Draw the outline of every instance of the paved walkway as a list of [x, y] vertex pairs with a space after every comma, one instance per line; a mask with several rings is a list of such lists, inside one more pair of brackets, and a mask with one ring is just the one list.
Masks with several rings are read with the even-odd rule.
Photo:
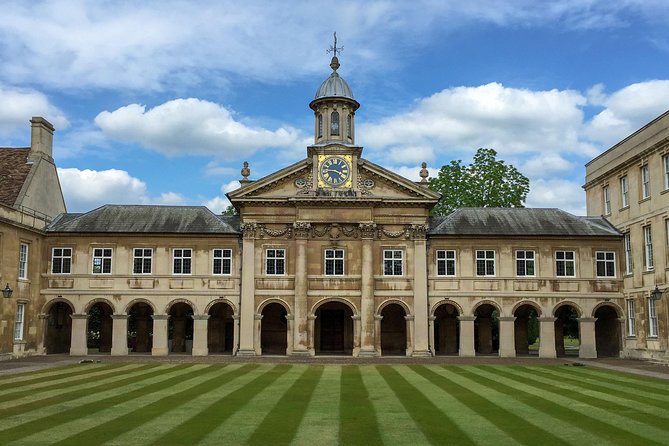
[[164, 357], [137, 354], [125, 356], [93, 355], [77, 357], [62, 355], [32, 356], [24, 358], [0, 361], [0, 376], [15, 374], [75, 364], [83, 360], [103, 363], [136, 362], [182, 363], [187, 362], [216, 363], [284, 363], [311, 364], [395, 364], [490, 365], [510, 365], [514, 364], [531, 365], [561, 365], [594, 367], [662, 379], [669, 380], [669, 366], [648, 361], [614, 358], [584, 360], [574, 357], [551, 359], [542, 359], [534, 357], [502, 358], [491, 356], [479, 356], [475, 358], [465, 358], [447, 356], [428, 358], [387, 357], [373, 358], [358, 358], [335, 356], [301, 357], [272, 356], [250, 357], [236, 357], [220, 355], [212, 355], [204, 357], [195, 357], [188, 355], [172, 355]]

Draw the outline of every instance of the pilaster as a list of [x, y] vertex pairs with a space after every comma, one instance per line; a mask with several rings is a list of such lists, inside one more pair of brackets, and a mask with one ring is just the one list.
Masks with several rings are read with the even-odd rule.
[[556, 317], [540, 317], [538, 319], [540, 326], [540, 335], [539, 358], [556, 358], [555, 337], [555, 325]]
[[511, 317], [498, 317], [499, 325], [499, 357], [515, 357], [516, 355], [514, 335], [515, 337], [514, 324], [516, 317], [511, 316]]
[[193, 327], [193, 339], [192, 356], [208, 356], [208, 342], [207, 338], [208, 332], [207, 327], [209, 316], [208, 314], [204, 315], [192, 315], [194, 324]]
[[125, 314], [111, 314], [112, 322], [112, 341], [111, 356], [124, 356], [128, 355], [127, 327], [129, 315]]
[[475, 316], [458, 316], [458, 320], [460, 321], [460, 335], [459, 356], [464, 357], [475, 357], [474, 340], [474, 322], [476, 318]]
[[308, 291], [307, 268], [307, 256], [308, 232], [311, 224], [297, 221], [294, 225], [294, 230], [296, 237], [296, 257], [294, 313], [293, 334], [293, 350], [292, 354], [300, 356], [308, 355], [307, 324], [307, 295]]
[[75, 356], [88, 355], [87, 340], [87, 314], [71, 314], [70, 316], [72, 321], [71, 330], [71, 340], [70, 355]]
[[362, 252], [361, 255], [362, 262], [361, 275], [361, 311], [360, 356], [376, 356], [380, 353], [375, 349], [374, 296], [373, 259], [373, 248], [374, 224], [361, 224], [360, 227], [362, 236], [361, 247]]
[[428, 300], [427, 277], [427, 268], [426, 229], [424, 225], [413, 225], [411, 231], [414, 237], [414, 298], [413, 311], [415, 319], [414, 324], [414, 347], [412, 356], [433, 356], [429, 349], [428, 337]]
[[255, 245], [254, 241], [256, 226], [254, 223], [244, 223], [242, 226], [243, 235], [242, 250], [242, 269], [241, 288], [239, 348], [236, 354], [240, 356], [252, 356], [256, 355], [255, 341], [255, 322], [254, 318], [255, 312]]
[[579, 324], [580, 343], [579, 354], [579, 358], [596, 358], [597, 356], [595, 337], [595, 326], [596, 318], [578, 318]]
[[155, 356], [168, 356], [168, 320], [169, 316], [166, 314], [157, 315], [152, 315], [153, 323], [153, 345], [151, 353]]

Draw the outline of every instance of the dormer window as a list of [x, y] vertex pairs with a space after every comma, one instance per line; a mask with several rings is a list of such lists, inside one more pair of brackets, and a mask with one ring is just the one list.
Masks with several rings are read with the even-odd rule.
[[319, 114], [318, 117], [318, 131], [317, 133], [319, 138], [323, 136], [323, 118], [322, 114]]
[[339, 131], [339, 113], [335, 111], [336, 112], [332, 112], [331, 117], [331, 133], [330, 131], [331, 136], [337, 136], [340, 134]]
[[352, 138], [352, 118], [350, 114], [347, 115], [346, 130], [347, 136], [348, 138]]

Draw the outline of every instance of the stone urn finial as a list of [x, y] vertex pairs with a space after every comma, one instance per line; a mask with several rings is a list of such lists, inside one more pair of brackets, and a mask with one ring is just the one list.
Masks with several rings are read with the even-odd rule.
[[249, 165], [247, 161], [243, 161], [243, 167], [241, 170], [242, 180], [240, 180], [240, 183], [248, 183], [250, 180], [248, 178], [250, 174], [250, 170]]
[[421, 165], [421, 169], [419, 174], [421, 178], [421, 183], [427, 183], [427, 179], [429, 176], [429, 172], [427, 169], [427, 163], [425, 162], [424, 161]]

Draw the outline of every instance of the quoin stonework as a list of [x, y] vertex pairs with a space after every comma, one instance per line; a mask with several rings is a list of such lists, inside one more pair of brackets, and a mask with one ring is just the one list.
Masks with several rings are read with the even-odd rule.
[[[428, 166], [417, 167], [423, 180], [414, 182], [365, 159], [355, 140], [355, 118], [360, 106], [340, 72], [336, 54], [330, 65], [332, 71], [309, 104], [314, 116], [314, 137], [304, 159], [263, 178], [253, 179], [252, 166], [243, 164], [239, 188], [227, 194], [239, 216], [219, 216], [204, 207], [108, 205], [83, 213], [66, 213], [51, 152], [53, 127], [43, 118], [34, 118], [31, 148], [0, 148], [0, 283], [13, 291], [11, 297], [1, 299], [0, 348], [3, 355], [68, 353], [81, 356], [89, 353], [166, 355], [173, 354], [407, 356], [536, 355], [549, 358], [572, 353], [583, 357], [667, 354], [666, 297], [655, 302], [655, 337], [651, 336], [645, 312], [650, 288], [665, 283], [666, 233], [666, 195], [662, 195], [660, 158], [667, 145], [667, 117], [649, 125], [663, 127], [656, 154], [643, 147], [620, 166], [606, 153], [588, 165], [588, 217], [579, 217], [557, 209], [467, 208], [444, 217], [429, 216], [440, 195], [427, 188]], [[650, 224], [655, 242], [654, 272], [627, 270], [627, 226], [633, 239], [634, 269], [641, 266], [642, 233]], [[608, 185], [613, 198], [619, 175], [629, 171], [629, 211], [616, 202], [609, 214], [600, 210], [601, 192]], [[636, 198], [639, 166], [646, 160], [653, 183], [648, 200]], [[656, 217], [639, 208], [662, 203]], [[610, 150], [621, 151], [642, 146], [624, 142]], [[629, 308], [634, 310], [635, 334], [630, 336]]]

